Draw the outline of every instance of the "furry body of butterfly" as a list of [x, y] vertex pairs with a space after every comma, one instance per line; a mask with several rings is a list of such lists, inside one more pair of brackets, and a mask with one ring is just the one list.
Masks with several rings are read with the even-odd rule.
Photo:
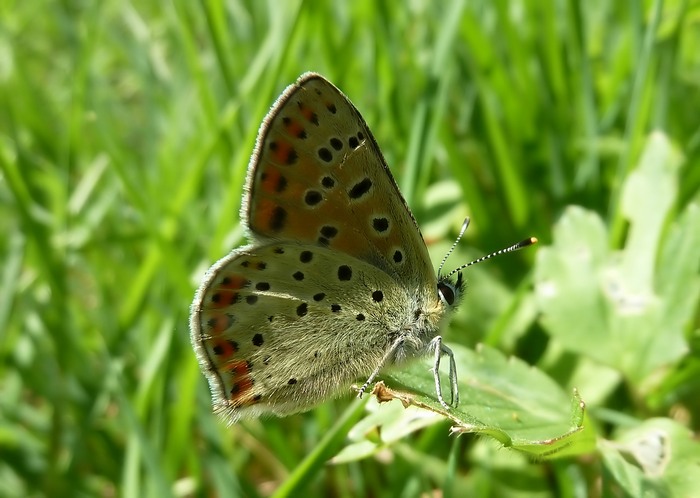
[[231, 422], [268, 413], [283, 415], [304, 411], [348, 389], [353, 382], [366, 380], [360, 395], [382, 368], [433, 353], [435, 357], [435, 379], [438, 398], [443, 404], [438, 371], [441, 353], [450, 354], [450, 377], [453, 396], [457, 396], [456, 373], [451, 351], [440, 341], [439, 326], [447, 311], [455, 305], [462, 289], [461, 274], [456, 283], [436, 277], [421, 233], [385, 163], [382, 154], [359, 112], [339, 90], [318, 74], [305, 73], [281, 95], [262, 124], [249, 167], [241, 217], [251, 243], [228, 254], [207, 272], [191, 306], [191, 341], [212, 392], [214, 408]]

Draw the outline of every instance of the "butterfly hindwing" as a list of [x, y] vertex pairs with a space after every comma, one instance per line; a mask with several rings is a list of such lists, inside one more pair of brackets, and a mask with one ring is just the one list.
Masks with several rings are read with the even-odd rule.
[[327, 248], [289, 243], [274, 243], [258, 247], [246, 246], [235, 251], [216, 264], [207, 275], [198, 300], [201, 304], [192, 318], [200, 362], [209, 366], [207, 374], [218, 411], [225, 411], [235, 420], [245, 409], [253, 413], [271, 411], [281, 414], [302, 410], [336, 393], [367, 373], [368, 367], [378, 364], [394, 336], [390, 333], [395, 326], [408, 326], [395, 319], [403, 316], [408, 323], [415, 310], [415, 303], [403, 288], [381, 270], [363, 261], [349, 257], [338, 258], [337, 254]]

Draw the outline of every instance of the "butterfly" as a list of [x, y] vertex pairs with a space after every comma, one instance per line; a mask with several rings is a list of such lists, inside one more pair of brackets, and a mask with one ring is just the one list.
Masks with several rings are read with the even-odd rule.
[[240, 217], [251, 243], [235, 249], [213, 265], [205, 275], [191, 306], [190, 328], [193, 347], [210, 387], [215, 411], [232, 422], [265, 414], [286, 415], [307, 410], [349, 388], [355, 381], [366, 380], [358, 392], [360, 397], [383, 369], [420, 357], [432, 354], [436, 396], [445, 409], [450, 407], [443, 397], [439, 369], [442, 356], [449, 358], [449, 376], [453, 407], [459, 402], [455, 358], [439, 334], [441, 322], [458, 303], [464, 286], [460, 270], [440, 277], [434, 271], [423, 237], [364, 119], [347, 97], [321, 75], [307, 72], [283, 92], [262, 122], [248, 170]]

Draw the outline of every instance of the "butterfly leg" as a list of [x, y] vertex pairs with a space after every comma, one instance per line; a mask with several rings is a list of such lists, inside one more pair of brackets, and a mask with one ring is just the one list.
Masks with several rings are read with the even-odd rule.
[[434, 361], [433, 370], [436, 392], [439, 403], [446, 409], [451, 408], [444, 400], [442, 393], [442, 387], [439, 370], [442, 354], [448, 355], [450, 363], [449, 370], [449, 375], [451, 391], [451, 403], [455, 408], [459, 403], [459, 394], [457, 381], [456, 364], [452, 350], [443, 344], [441, 336], [435, 336], [429, 345], [429, 349], [434, 350]]
[[359, 389], [357, 397], [361, 398], [364, 393], [369, 385], [373, 382], [376, 377], [385, 366], [390, 362], [396, 351], [404, 342], [404, 338], [400, 335], [391, 345], [382, 358], [380, 362], [363, 385]]
[[455, 409], [459, 404], [459, 390], [457, 380], [457, 370], [453, 352], [448, 346], [442, 345], [441, 348], [444, 353], [448, 355], [450, 363], [449, 370], [449, 376], [451, 387], [451, 404]]

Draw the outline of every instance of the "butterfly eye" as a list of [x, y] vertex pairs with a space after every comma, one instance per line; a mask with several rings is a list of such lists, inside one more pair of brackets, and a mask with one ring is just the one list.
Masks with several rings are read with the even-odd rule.
[[446, 282], [439, 282], [438, 285], [438, 293], [441, 301], [448, 305], [453, 305], [455, 298], [455, 290], [452, 285]]

